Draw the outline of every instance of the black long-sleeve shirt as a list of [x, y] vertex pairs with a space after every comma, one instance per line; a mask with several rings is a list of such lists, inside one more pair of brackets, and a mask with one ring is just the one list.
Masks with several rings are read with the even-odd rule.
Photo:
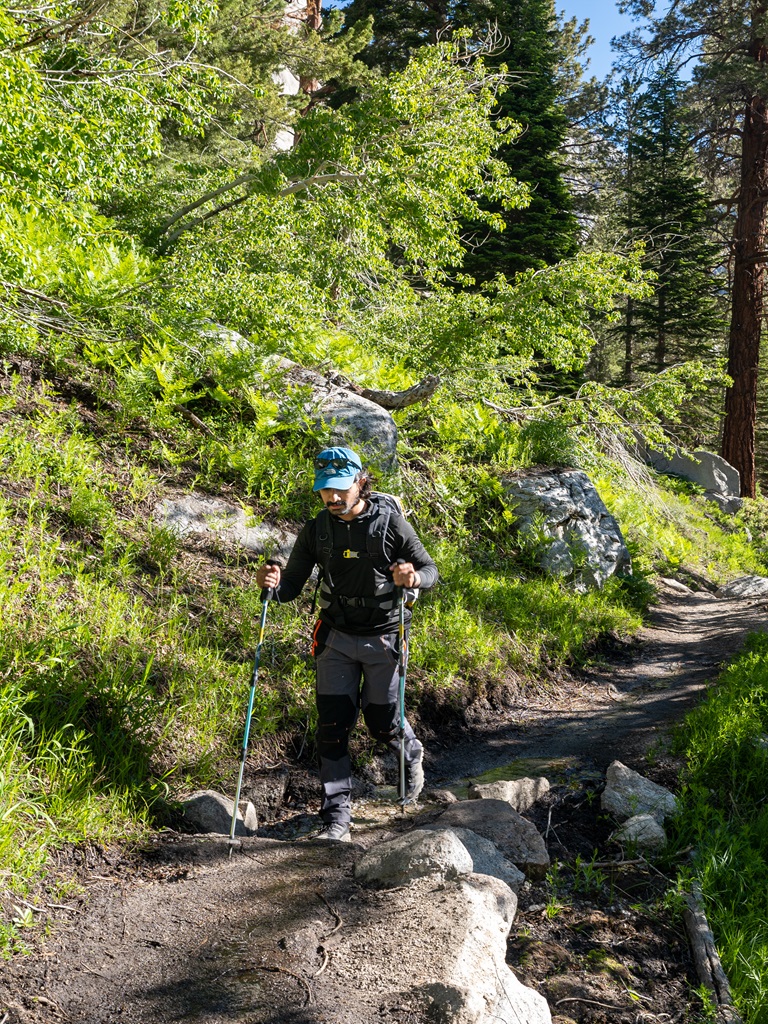
[[[355, 635], [378, 635], [391, 632], [397, 628], [398, 614], [397, 603], [393, 601], [391, 607], [361, 607], [336, 599], [374, 598], [378, 575], [382, 573], [382, 566], [375, 566], [368, 555], [367, 536], [374, 517], [385, 514], [376, 503], [369, 501], [364, 511], [348, 523], [329, 514], [331, 554], [325, 570], [325, 581], [334, 598], [328, 607], [320, 610], [320, 618], [333, 628]], [[421, 578], [421, 590], [430, 589], [438, 580], [438, 570], [411, 525], [401, 515], [391, 514], [383, 544], [390, 565], [399, 559], [412, 563]], [[300, 594], [318, 561], [318, 518], [307, 522], [301, 530], [283, 573], [275, 596], [281, 602], [293, 600]], [[343, 557], [344, 550], [358, 553], [360, 557]], [[383, 573], [390, 581], [393, 575], [386, 568]]]

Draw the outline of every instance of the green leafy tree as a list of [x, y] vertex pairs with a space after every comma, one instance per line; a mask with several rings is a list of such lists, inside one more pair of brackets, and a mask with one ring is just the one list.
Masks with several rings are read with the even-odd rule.
[[[369, 72], [354, 56], [370, 38], [369, 26], [363, 21], [352, 31], [340, 34], [342, 12], [332, 11], [323, 19], [316, 5], [287, 17], [284, 0], [222, 0], [197, 44], [197, 58], [216, 70], [222, 84], [202, 131], [198, 135], [180, 134], [173, 123], [165, 124], [161, 158], [152, 164], [144, 189], [131, 180], [112, 192], [106, 210], [119, 218], [124, 226], [151, 244], [158, 242], [157, 231], [169, 210], [182, 209], [221, 187], [226, 193], [233, 176], [247, 181], [281, 149], [291, 145], [298, 118], [342, 86], [362, 84]], [[147, 29], [161, 49], [168, 50], [171, 44], [156, 22]]]
[[[0, 80], [0, 309], [8, 340], [30, 341], [42, 330], [59, 333], [72, 331], [82, 336], [103, 271], [106, 292], [107, 262], [135, 284], [144, 278], [146, 269], [132, 254], [132, 243], [97, 215], [93, 205], [125, 180], [140, 181], [147, 178], [149, 164], [162, 153], [164, 129], [172, 122], [180, 133], [200, 133], [207, 121], [210, 107], [222, 90], [219, 74], [190, 55], [190, 38], [197, 38], [212, 10], [203, 6], [187, 9], [172, 2], [154, 11], [154, 17], [187, 57], [161, 50], [142, 38], [141, 28], [121, 22], [126, 12], [118, 6], [65, 2], [60, 5], [0, 12], [0, 48], [4, 68]], [[81, 265], [83, 252], [95, 261], [89, 269]], [[92, 288], [82, 287], [88, 269]]]
[[457, 42], [423, 49], [398, 73], [369, 82], [356, 102], [336, 109], [319, 104], [300, 120], [295, 147], [243, 175], [222, 174], [222, 184], [171, 214], [158, 228], [164, 250], [183, 249], [182, 261], [207, 261], [213, 245], [219, 266], [278, 278], [293, 275], [326, 296], [322, 304], [371, 304], [390, 286], [434, 285], [445, 279], [450, 267], [462, 263], [461, 220], [482, 216], [492, 225], [498, 224], [498, 214], [481, 212], [478, 200], [483, 197], [512, 206], [526, 202], [527, 191], [509, 175], [507, 166], [494, 155], [498, 135], [490, 117], [503, 76], [489, 71]]
[[502, 134], [498, 155], [509, 167], [513, 176], [530, 187], [530, 204], [512, 211], [490, 206], [504, 218], [503, 231], [489, 234], [483, 223], [466, 224], [467, 252], [463, 267], [478, 280], [488, 281], [500, 272], [510, 276], [527, 268], [548, 266], [576, 253], [577, 228], [572, 199], [563, 179], [563, 149], [568, 127], [567, 116], [558, 101], [558, 69], [563, 57], [552, 0], [517, 0], [513, 3], [490, 0], [371, 4], [370, 0], [353, 0], [346, 13], [351, 25], [359, 18], [373, 16], [373, 40], [361, 58], [387, 73], [404, 64], [418, 47], [459, 30], [467, 30], [479, 45], [490, 36], [489, 67], [508, 67], [512, 81], [499, 99], [498, 114], [522, 126], [523, 132], [510, 139]]

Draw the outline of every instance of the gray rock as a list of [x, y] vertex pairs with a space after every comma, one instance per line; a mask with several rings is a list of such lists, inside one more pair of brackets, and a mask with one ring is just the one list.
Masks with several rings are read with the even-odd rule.
[[717, 595], [726, 598], [747, 598], [762, 597], [768, 595], [768, 578], [756, 575], [752, 575], [733, 580], [718, 589]]
[[349, 446], [359, 451], [382, 470], [388, 473], [395, 473], [398, 465], [396, 452], [398, 436], [397, 427], [390, 413], [380, 406], [363, 397], [341, 389], [337, 389], [320, 401], [317, 412], [318, 418], [327, 428], [327, 444]]
[[[457, 836], [468, 852], [472, 860], [472, 869], [474, 873], [495, 877], [506, 883], [516, 894], [526, 879], [524, 874], [502, 855], [493, 842], [468, 829], [462, 828], [454, 828], [450, 830]], [[423, 826], [424, 830], [441, 830], [440, 823]]]
[[660, 577], [660, 582], [672, 590], [682, 594], [689, 594], [693, 593], [691, 588], [677, 580], [670, 578]]
[[662, 849], [666, 845], [667, 837], [662, 825], [650, 814], [639, 814], [628, 819], [613, 833], [612, 838], [618, 842], [634, 844], [641, 849], [653, 851]]
[[552, 576], [569, 576], [574, 572], [575, 564], [570, 545], [564, 540], [555, 540], [549, 546], [545, 548], [539, 559], [540, 566]]
[[551, 1016], [545, 998], [521, 984], [506, 964], [501, 950], [506, 948], [506, 939], [516, 911], [516, 901], [508, 887], [494, 877], [471, 875], [458, 883], [454, 904], [463, 917], [454, 947], [446, 952], [446, 961], [437, 984], [431, 979], [415, 989], [424, 997], [432, 998], [433, 1019], [449, 1021], [453, 1024], [487, 1024], [491, 1021], [507, 1024], [550, 1024]]
[[720, 456], [705, 450], [696, 450], [689, 456], [677, 450], [671, 455], [649, 450], [645, 458], [649, 464], [660, 473], [678, 476], [697, 484], [712, 494], [739, 496], [740, 492], [740, 476], [738, 470]]
[[739, 511], [743, 506], [743, 498], [733, 495], [723, 495], [716, 492], [704, 491], [704, 497], [718, 505], [722, 512], [733, 515]]
[[637, 450], [638, 455], [658, 472], [668, 475], [676, 476], [699, 485], [704, 489], [704, 497], [718, 504], [722, 511], [728, 514], [734, 514], [744, 505], [740, 495], [740, 476], [738, 470], [720, 456], [705, 450], [696, 450], [690, 456], [676, 449], [670, 455], [649, 449], [640, 443]]
[[457, 836], [451, 830], [427, 831], [417, 830], [376, 845], [367, 851], [355, 865], [355, 877], [364, 882], [376, 881], [388, 885], [402, 885], [428, 875], [444, 881], [472, 872], [472, 858]]
[[[182, 805], [186, 822], [201, 833], [214, 833], [229, 835], [234, 804], [233, 800], [215, 791], [206, 790], [193, 793]], [[252, 803], [247, 802], [244, 818], [239, 808], [236, 823], [235, 834], [241, 836], [250, 836], [256, 833], [258, 825], [256, 812]]]
[[432, 789], [425, 792], [422, 799], [433, 802], [447, 804], [452, 804], [457, 802], [458, 798], [451, 790], [445, 789]]
[[252, 342], [236, 331], [223, 325], [212, 323], [200, 331], [200, 336], [216, 347], [231, 355], [251, 354], [255, 352], [255, 348]]
[[576, 469], [542, 470], [504, 477], [502, 482], [518, 520], [520, 534], [534, 539], [540, 564], [554, 574], [569, 576], [575, 572], [574, 587], [583, 591], [591, 587], [601, 587], [612, 574], [631, 574], [631, 559], [617, 522], [609, 513], [592, 483], [584, 472]]
[[349, 446], [357, 450], [378, 469], [393, 474], [397, 469], [397, 427], [391, 414], [381, 406], [341, 386], [319, 373], [277, 355], [259, 359], [254, 343], [237, 332], [221, 324], [209, 323], [197, 332], [203, 349], [223, 357], [248, 356], [256, 374], [263, 378], [277, 378], [294, 387], [279, 387], [278, 408], [282, 418], [294, 418], [297, 412], [294, 392], [297, 386], [310, 394], [302, 403], [301, 412], [325, 433], [321, 444]]
[[218, 498], [193, 493], [163, 500], [157, 505], [154, 515], [155, 522], [172, 531], [181, 538], [192, 536], [231, 543], [258, 554], [273, 555], [285, 561], [290, 553], [296, 540], [296, 534], [267, 523], [249, 525], [247, 515], [242, 508]]
[[438, 827], [453, 828], [466, 828], [493, 842], [502, 854], [531, 880], [544, 878], [550, 863], [544, 840], [534, 826], [514, 810], [506, 801], [492, 799], [460, 801], [446, 809], [437, 820]]
[[[301, 367], [287, 359], [273, 358], [264, 362], [264, 372], [282, 373], [288, 382], [309, 389], [310, 397], [303, 406], [303, 413], [324, 431], [323, 444], [349, 446], [359, 452], [365, 461], [370, 461], [383, 472], [394, 473], [397, 469], [397, 427], [391, 414], [377, 404], [333, 383], [315, 371]], [[286, 400], [281, 407], [281, 414], [295, 416], [294, 409]]]
[[650, 781], [618, 761], [614, 761], [607, 769], [606, 778], [606, 787], [601, 798], [601, 808], [621, 819], [627, 819], [637, 815], [650, 814], [660, 825], [669, 816], [677, 812], [677, 800], [669, 790]]
[[[437, 887], [432, 876], [414, 881], [406, 890], [393, 892], [388, 897], [383, 925], [380, 915], [365, 915], [363, 924], [353, 930], [345, 926], [334, 937], [334, 949], [339, 948], [345, 962], [354, 966], [356, 958], [370, 966], [371, 957], [376, 956], [376, 973], [368, 972], [366, 983], [374, 1008], [385, 1001], [410, 1010], [414, 1020], [474, 1024], [552, 1024], [545, 997], [522, 985], [506, 963], [506, 942], [516, 911], [516, 896], [502, 881], [489, 876], [469, 874]], [[406, 923], [400, 935], [392, 936], [392, 927], [397, 928], [402, 920]]]
[[497, 799], [507, 801], [518, 813], [523, 814], [538, 800], [550, 790], [550, 783], [545, 777], [530, 778], [526, 777], [521, 779], [497, 781], [491, 783], [471, 784], [468, 789], [469, 799]]

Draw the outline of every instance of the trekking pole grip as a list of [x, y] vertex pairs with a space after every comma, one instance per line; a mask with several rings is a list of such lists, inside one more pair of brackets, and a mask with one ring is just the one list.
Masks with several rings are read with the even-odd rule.
[[[267, 587], [261, 589], [261, 602], [269, 602], [274, 597], [274, 588], [265, 588]], [[273, 566], [282, 569], [282, 562], [277, 559], [267, 559], [265, 563], [268, 566]]]

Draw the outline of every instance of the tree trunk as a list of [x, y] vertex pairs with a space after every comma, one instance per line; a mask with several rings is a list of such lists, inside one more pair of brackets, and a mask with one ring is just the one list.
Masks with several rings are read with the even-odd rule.
[[629, 297], [626, 304], [625, 320], [624, 355], [624, 381], [625, 385], [631, 384], [633, 380], [634, 358], [633, 347], [634, 331], [633, 320], [634, 306], [633, 299]]
[[656, 367], [657, 372], [661, 372], [665, 369], [667, 356], [666, 347], [666, 283], [662, 283], [657, 292], [657, 329], [655, 359]]
[[[319, 32], [322, 27], [322, 0], [308, 0], [303, 18], [305, 24], [308, 30]], [[300, 76], [300, 91], [305, 94], [311, 97], [320, 87], [321, 83], [313, 77], [305, 76]], [[302, 115], [309, 110], [309, 106], [302, 111]]]
[[[734, 244], [734, 266], [728, 368], [733, 384], [726, 392], [722, 456], [740, 472], [742, 497], [755, 497], [755, 438], [760, 340], [763, 309], [764, 265], [766, 242], [766, 202], [768, 198], [768, 112], [764, 97], [754, 96], [748, 102], [745, 113], [742, 143], [741, 176]], [[768, 53], [761, 40], [759, 47], [752, 55], [764, 64]]]

